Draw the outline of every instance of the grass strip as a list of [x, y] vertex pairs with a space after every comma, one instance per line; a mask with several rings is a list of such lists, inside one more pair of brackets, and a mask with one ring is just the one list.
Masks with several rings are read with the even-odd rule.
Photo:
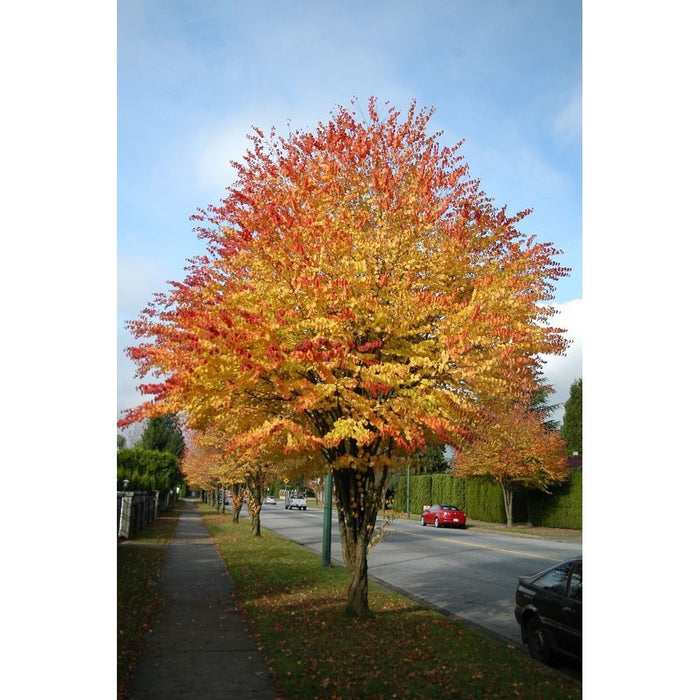
[[117, 672], [118, 698], [124, 698], [130, 672], [142, 648], [143, 640], [162, 601], [157, 592], [157, 585], [166, 551], [166, 546], [173, 536], [183, 504], [177, 502], [172, 511], [161, 515], [132, 539], [119, 542], [117, 549]]
[[370, 583], [371, 616], [361, 620], [344, 615], [347, 580], [345, 569], [337, 566], [323, 567], [318, 555], [263, 528], [263, 537], [254, 538], [246, 520], [237, 524], [202, 503], [198, 508], [234, 582], [236, 606], [247, 616], [262, 651], [276, 678], [282, 698], [404, 698], [421, 697], [488, 698], [531, 698], [559, 700], [581, 697], [581, 685], [498, 641], [421, 606], [407, 598]]

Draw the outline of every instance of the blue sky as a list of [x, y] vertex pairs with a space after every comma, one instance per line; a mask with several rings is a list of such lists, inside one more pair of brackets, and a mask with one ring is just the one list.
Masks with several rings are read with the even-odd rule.
[[347, 105], [355, 95], [363, 104], [371, 94], [402, 109], [415, 97], [419, 106], [435, 106], [432, 129], [444, 131], [441, 141], [447, 146], [465, 138], [462, 153], [487, 194], [511, 212], [533, 208], [520, 227], [562, 250], [561, 263], [573, 270], [569, 278], [559, 283], [556, 301], [573, 344], [566, 358], [552, 358], [546, 365], [547, 377], [557, 390], [552, 402], [565, 402], [571, 383], [581, 375], [582, 253], [581, 162], [581, 4], [578, 0], [472, 1], [362, 0], [358, 2], [260, 0], [256, 2], [120, 0], [117, 5], [118, 69], [117, 118], [118, 411], [140, 403], [133, 368], [122, 350], [131, 342], [123, 321], [136, 316], [154, 292], [166, 289], [166, 280], [181, 279], [187, 259], [203, 251], [188, 218], [199, 208], [219, 201], [234, 178], [229, 162], [243, 156], [251, 127], [310, 128], [327, 119], [337, 103]]

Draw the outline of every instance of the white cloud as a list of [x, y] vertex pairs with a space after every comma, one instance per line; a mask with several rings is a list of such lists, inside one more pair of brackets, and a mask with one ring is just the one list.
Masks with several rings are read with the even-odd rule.
[[[349, 108], [353, 94], [341, 95], [334, 101], [326, 91], [308, 91], [304, 98], [274, 101], [258, 101], [244, 110], [238, 110], [227, 117], [206, 123], [193, 134], [190, 145], [191, 159], [198, 186], [216, 193], [221, 197], [225, 196], [225, 189], [234, 180], [235, 172], [229, 164], [233, 161], [240, 161], [252, 144], [247, 136], [252, 133], [253, 126], [261, 129], [267, 137], [273, 126], [279, 136], [284, 136], [293, 130], [314, 131], [318, 124], [328, 122], [339, 104]], [[411, 101], [405, 92], [396, 86], [390, 91], [404, 100], [406, 105]], [[368, 95], [358, 97], [358, 108], [366, 111]]]
[[[240, 161], [252, 144], [247, 137], [252, 131], [253, 126], [260, 128], [267, 135], [273, 125], [281, 135], [286, 133], [287, 121], [294, 128], [307, 125], [297, 116], [292, 118], [293, 108], [288, 104], [258, 103], [253, 107], [217, 121], [208, 123], [195, 132], [192, 138], [191, 149], [194, 171], [198, 179], [198, 186], [215, 192], [222, 197], [226, 194], [225, 189], [234, 181], [235, 173], [230, 164], [233, 161]], [[316, 115], [317, 122], [319, 112], [308, 113], [310, 124], [314, 124], [312, 115]]]
[[547, 383], [555, 389], [555, 393], [550, 395], [548, 401], [550, 405], [561, 404], [559, 408], [551, 414], [552, 419], [561, 422], [564, 412], [564, 404], [569, 397], [571, 384], [582, 376], [582, 341], [583, 319], [583, 299], [576, 299], [562, 304], [553, 304], [554, 308], [560, 313], [552, 319], [552, 325], [566, 329], [565, 337], [572, 342], [565, 356], [547, 356], [543, 363], [543, 372]]
[[563, 143], [580, 143], [582, 131], [582, 94], [581, 87], [577, 86], [559, 112], [555, 115], [553, 125], [555, 134]]
[[145, 398], [136, 387], [142, 380], [135, 380], [136, 366], [126, 355], [125, 349], [137, 342], [124, 326], [125, 321], [136, 319], [138, 315], [146, 306], [155, 291], [166, 291], [166, 274], [163, 267], [154, 259], [140, 256], [123, 256], [118, 261], [118, 306], [119, 312], [117, 318], [117, 415], [121, 418], [121, 411], [128, 408], [134, 408], [143, 402]]

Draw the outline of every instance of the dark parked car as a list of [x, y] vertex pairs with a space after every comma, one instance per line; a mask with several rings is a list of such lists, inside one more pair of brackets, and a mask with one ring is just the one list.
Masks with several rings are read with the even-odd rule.
[[527, 644], [532, 657], [544, 663], [552, 665], [562, 656], [580, 661], [582, 654], [582, 557], [575, 557], [533, 575], [520, 577], [515, 596], [515, 616], [521, 628], [522, 641]]
[[424, 510], [421, 516], [421, 525], [432, 525], [436, 527], [445, 527], [450, 526], [466, 528], [466, 518], [465, 513], [453, 505], [441, 504], [435, 504]]

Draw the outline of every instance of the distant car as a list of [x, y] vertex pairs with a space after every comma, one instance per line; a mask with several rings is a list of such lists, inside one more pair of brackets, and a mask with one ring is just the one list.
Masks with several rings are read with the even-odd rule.
[[275, 498], [271, 496], [267, 496], [265, 499], [264, 503], [266, 504], [270, 504], [274, 505], [276, 504], [276, 500]]
[[453, 505], [443, 504], [435, 504], [423, 511], [420, 521], [422, 526], [431, 525], [437, 528], [440, 527], [458, 527], [464, 529], [466, 528], [466, 516], [464, 512]]
[[580, 661], [582, 656], [582, 557], [579, 556], [562, 562], [536, 574], [520, 577], [515, 596], [515, 616], [520, 626], [522, 639], [527, 646], [532, 657], [551, 666], [564, 657]]
[[305, 493], [288, 492], [285, 498], [285, 509], [290, 509], [307, 510], [307, 502]]

